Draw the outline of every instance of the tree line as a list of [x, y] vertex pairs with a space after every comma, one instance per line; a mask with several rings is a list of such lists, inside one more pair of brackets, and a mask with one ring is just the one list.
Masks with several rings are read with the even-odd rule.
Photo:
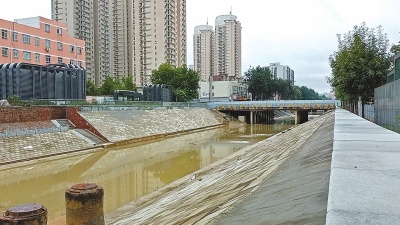
[[374, 89], [386, 83], [388, 72], [394, 67], [391, 59], [393, 55], [392, 53], [399, 50], [398, 45], [393, 45], [389, 51], [389, 41], [381, 26], [374, 28], [368, 28], [365, 22], [358, 26], [354, 26], [353, 30], [349, 31], [343, 35], [337, 35], [338, 41], [338, 49], [329, 56], [329, 61], [332, 71], [331, 75], [327, 78], [328, 83], [332, 86], [336, 96], [343, 101], [346, 108], [353, 112], [358, 113], [358, 101], [360, 100], [362, 104], [362, 117], [364, 117], [364, 105], [368, 102], [373, 101], [374, 93]]
[[[160, 64], [159, 68], [152, 71], [151, 80], [152, 84], [162, 84], [166, 85], [170, 87], [172, 92], [172, 101], [185, 102], [198, 98], [198, 91], [200, 78], [199, 74], [195, 71], [189, 68], [185, 65], [178, 67], [174, 67], [167, 63], [165, 63], [161, 65]], [[132, 76], [127, 76], [120, 80], [116, 78], [106, 77], [105, 81], [100, 87], [96, 87], [92, 80], [88, 79], [86, 85], [87, 95], [91, 96], [106, 95], [113, 95], [115, 90], [126, 90], [137, 91], [137, 87], [133, 82]]]
[[113, 95], [114, 91], [117, 90], [124, 90], [137, 91], [137, 87], [136, 86], [133, 82], [133, 78], [129, 75], [130, 76], [124, 77], [120, 80], [114, 77], [106, 77], [103, 83], [100, 87], [96, 87], [94, 83], [91, 79], [88, 79], [86, 83], [86, 93], [88, 96], [109, 95]]
[[258, 66], [256, 67], [250, 67], [245, 73], [244, 79], [245, 79], [248, 85], [248, 89], [252, 96], [253, 100], [268, 100], [278, 96], [283, 100], [321, 100], [328, 98], [325, 96], [320, 96], [317, 92], [312, 89], [305, 86], [300, 87], [292, 84], [290, 80], [285, 80], [280, 78], [276, 79], [272, 74], [268, 66]]

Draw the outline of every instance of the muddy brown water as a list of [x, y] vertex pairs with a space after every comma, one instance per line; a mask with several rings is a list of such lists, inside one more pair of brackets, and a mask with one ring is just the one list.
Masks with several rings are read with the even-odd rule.
[[81, 155], [41, 161], [35, 164], [9, 169], [0, 169], [0, 210], [3, 211], [15, 205], [29, 203], [36, 203], [44, 205], [48, 210], [48, 225], [60, 225], [65, 224], [65, 204], [64, 195], [66, 190], [73, 185], [79, 183], [95, 183], [103, 187], [105, 192], [104, 199], [104, 212], [108, 213], [120, 207], [165, 185], [229, 155], [242, 148], [267, 138], [292, 126], [292, 122], [279, 122], [279, 124], [269, 125], [255, 125], [229, 126], [180, 136], [152, 142], [123, 146]]

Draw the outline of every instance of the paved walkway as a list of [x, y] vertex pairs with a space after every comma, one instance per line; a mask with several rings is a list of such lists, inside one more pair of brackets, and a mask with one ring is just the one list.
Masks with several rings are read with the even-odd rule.
[[281, 165], [297, 151], [300, 147], [304, 145], [319, 127], [332, 117], [332, 113], [317, 118], [302, 125], [294, 127], [290, 130], [277, 135], [241, 150], [226, 158], [172, 183], [146, 196], [123, 207], [111, 214], [107, 215], [107, 224], [206, 224], [210, 222], [220, 214], [228, 211], [237, 201], [242, 199], [247, 196], [255, 190]]
[[400, 134], [390, 131], [357, 116], [342, 109], [337, 109], [335, 119], [335, 129], [329, 190], [329, 195], [327, 219], [326, 224], [333, 225], [372, 225], [400, 224]]

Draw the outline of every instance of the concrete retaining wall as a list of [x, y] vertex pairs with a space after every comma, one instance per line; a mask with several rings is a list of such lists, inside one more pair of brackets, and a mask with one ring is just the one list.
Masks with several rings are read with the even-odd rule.
[[43, 121], [57, 119], [61, 119], [66, 118], [66, 107], [0, 107], [0, 123], [13, 123], [22, 122]]

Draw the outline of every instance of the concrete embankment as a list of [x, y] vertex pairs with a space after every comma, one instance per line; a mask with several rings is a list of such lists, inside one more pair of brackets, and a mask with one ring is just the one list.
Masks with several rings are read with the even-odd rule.
[[[333, 113], [329, 113], [311, 121], [288, 130], [256, 144], [245, 148], [228, 157], [168, 185], [148, 195], [121, 208], [106, 216], [107, 224], [205, 224], [211, 222], [220, 215], [229, 211], [238, 201], [243, 199], [252, 193], [282, 165], [289, 158], [298, 151], [299, 148], [304, 145], [321, 126], [326, 123], [331, 124]], [[313, 161], [311, 155], [309, 161]]]
[[109, 141], [114, 143], [154, 136], [161, 136], [180, 132], [196, 130], [196, 129], [216, 126], [221, 124], [224, 122], [219, 117], [210, 110], [203, 108], [189, 108], [187, 109], [148, 110], [116, 111], [80, 112], [79, 114], [89, 123], [96, 128], [97, 131]]
[[[120, 111], [107, 111], [85, 112], [78, 112], [82, 123], [88, 124], [98, 132], [102, 136], [106, 138], [105, 142], [110, 142], [124, 144], [152, 139], [189, 132], [202, 129], [215, 127], [223, 124], [223, 118], [210, 110], [202, 108], [192, 108], [188, 109], [152, 110]], [[8, 164], [36, 159], [63, 154], [86, 150], [95, 150], [101, 146], [94, 144], [93, 139], [97, 138], [86, 131], [71, 130], [64, 132], [59, 132], [0, 138], [0, 165]], [[108, 143], [102, 147], [110, 146]]]

